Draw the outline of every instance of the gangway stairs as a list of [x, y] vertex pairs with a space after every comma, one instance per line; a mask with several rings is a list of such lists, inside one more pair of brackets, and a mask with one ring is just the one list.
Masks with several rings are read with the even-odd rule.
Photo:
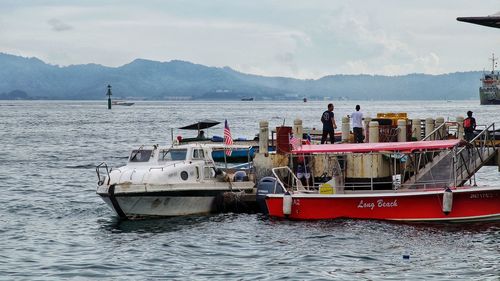
[[482, 167], [488, 164], [498, 153], [499, 147], [495, 147], [495, 137], [490, 133], [495, 131], [495, 123], [490, 124], [465, 146], [460, 148], [455, 154], [454, 162], [455, 172], [456, 186], [463, 186], [468, 180], [472, 178], [477, 171]]
[[[418, 154], [410, 158], [410, 162], [412, 163], [413, 175], [404, 182], [404, 185], [411, 186], [414, 188], [418, 188], [421, 186], [425, 187], [429, 183], [436, 183], [448, 185], [453, 184], [453, 180], [451, 177], [452, 171], [451, 167], [453, 159], [452, 154], [450, 150], [444, 150], [442, 151], [432, 151]], [[430, 140], [442, 140], [447, 138], [448, 135], [446, 123], [443, 123], [422, 139], [423, 141]]]
[[[436, 183], [447, 186], [462, 186], [482, 167], [490, 162], [497, 154], [498, 147], [495, 147], [495, 141], [490, 132], [495, 131], [493, 123], [480, 132], [475, 138], [462, 147], [459, 147], [453, 150], [434, 151], [430, 152], [422, 153], [412, 159], [413, 167], [413, 175], [406, 180], [404, 184], [413, 186], [416, 188], [421, 185], [426, 186], [427, 183]], [[442, 132], [446, 129], [444, 124], [436, 129], [430, 134], [423, 139], [443, 139], [447, 134]]]

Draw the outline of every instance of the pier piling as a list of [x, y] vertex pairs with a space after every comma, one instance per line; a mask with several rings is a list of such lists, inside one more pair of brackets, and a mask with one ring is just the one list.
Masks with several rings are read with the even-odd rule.
[[421, 130], [421, 119], [417, 118], [416, 118], [412, 120], [412, 138], [416, 140], [416, 141], [420, 141], [422, 139]]
[[[426, 136], [430, 134], [434, 129], [434, 119], [430, 118], [426, 118], [425, 123], [425, 134]], [[432, 136], [427, 139], [428, 140], [434, 140], [434, 136]]]
[[458, 116], [456, 117], [457, 127], [457, 138], [463, 140], [464, 138], [464, 130], [463, 126], [464, 118], [463, 116]]
[[406, 133], [407, 135], [407, 130], [406, 128], [407, 124], [406, 120], [400, 119], [397, 121], [398, 131], [398, 142], [405, 142], [407, 141], [406, 137], [407, 139]]
[[343, 143], [345, 143], [349, 142], [350, 128], [350, 118], [346, 116], [342, 117], [342, 122], [341, 129], [342, 135], [341, 139]]
[[365, 138], [365, 142], [370, 142], [369, 135], [369, 123], [371, 122], [372, 118], [370, 117], [365, 117], [364, 120], [364, 126]]
[[296, 138], [302, 139], [303, 137], [303, 129], [302, 120], [298, 118], [294, 120], [293, 133]]
[[[437, 117], [435, 121], [435, 127], [437, 128], [441, 126], [445, 121], [444, 117]], [[446, 131], [446, 129], [444, 126], [439, 130], [438, 135], [442, 140], [444, 137], [444, 135]]]
[[259, 152], [262, 153], [266, 153], [268, 152], [269, 138], [269, 122], [265, 120], [263, 120], [259, 122], [260, 131], [259, 129]]
[[370, 121], [369, 124], [369, 142], [371, 143], [375, 143], [379, 142], [379, 123], [376, 121]]

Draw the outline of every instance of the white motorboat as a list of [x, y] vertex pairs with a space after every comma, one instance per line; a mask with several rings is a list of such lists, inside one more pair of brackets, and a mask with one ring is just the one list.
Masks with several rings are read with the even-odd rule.
[[253, 174], [250, 174], [251, 166], [244, 170], [229, 169], [217, 166], [212, 157], [212, 152], [218, 150], [235, 149], [249, 149], [249, 147], [236, 145], [226, 146], [222, 144], [202, 144], [192, 143], [190, 144], [165, 147], [154, 146], [150, 148], [141, 148], [132, 151], [125, 166], [109, 169], [105, 163], [101, 163], [96, 169], [99, 179], [97, 193], [121, 218], [131, 218], [153, 216], [176, 216], [205, 213], [209, 213], [217, 210], [216, 202], [223, 198], [226, 193], [251, 191], [254, 187]]

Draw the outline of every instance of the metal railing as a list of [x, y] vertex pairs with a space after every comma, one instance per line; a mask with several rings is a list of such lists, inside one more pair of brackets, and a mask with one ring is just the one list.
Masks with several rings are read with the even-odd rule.
[[[276, 179], [276, 183], [279, 183], [284, 192], [291, 191], [306, 190], [302, 184], [302, 182], [298, 178], [288, 166], [284, 166], [280, 167], [272, 168], [272, 172]], [[274, 193], [276, 193], [276, 187], [275, 185], [275, 189]]]
[[[109, 173], [110, 171], [106, 162], [103, 162], [96, 166], [96, 172], [98, 179], [98, 186], [104, 185], [103, 184], [107, 177], [109, 182]], [[101, 170], [105, 168], [106, 176], [102, 176], [101, 174]]]
[[493, 123], [483, 130], [463, 147], [456, 152], [454, 156], [454, 161], [456, 185], [461, 186], [474, 175], [476, 171], [489, 161], [496, 151], [495, 143], [495, 139], [490, 132], [495, 132], [495, 124]]
[[422, 139], [422, 141], [433, 140], [442, 140], [447, 138], [448, 136], [448, 128], [446, 122], [443, 123], [428, 134]]

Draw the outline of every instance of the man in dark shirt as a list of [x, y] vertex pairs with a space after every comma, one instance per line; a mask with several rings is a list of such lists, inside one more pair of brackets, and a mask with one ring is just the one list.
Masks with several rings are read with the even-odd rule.
[[321, 119], [322, 124], [323, 122], [323, 131], [322, 135], [321, 144], [325, 144], [328, 134], [330, 138], [330, 143], [334, 144], [334, 129], [336, 129], [337, 128], [334, 117], [334, 112], [333, 114], [334, 107], [332, 103], [328, 104], [328, 110], [323, 113]]
[[476, 127], [476, 121], [474, 117], [472, 117], [473, 112], [472, 111], [468, 111], [467, 114], [468, 117], [464, 120], [463, 124], [464, 128], [465, 139], [468, 141], [470, 141], [475, 137], [474, 132], [474, 131]]

